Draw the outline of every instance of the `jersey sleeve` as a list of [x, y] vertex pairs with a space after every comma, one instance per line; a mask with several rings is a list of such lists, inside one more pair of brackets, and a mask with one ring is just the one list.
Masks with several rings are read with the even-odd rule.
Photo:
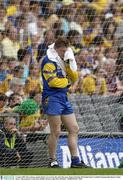
[[50, 87], [59, 88], [63, 88], [67, 87], [68, 83], [68, 79], [66, 78], [61, 78], [57, 77], [57, 73], [55, 65], [52, 63], [48, 63], [44, 65], [42, 72], [45, 79], [48, 83], [48, 84]]
[[76, 71], [72, 71], [69, 65], [67, 65], [66, 68], [67, 75], [69, 79], [70, 79], [72, 83], [76, 82], [78, 79], [78, 72]]

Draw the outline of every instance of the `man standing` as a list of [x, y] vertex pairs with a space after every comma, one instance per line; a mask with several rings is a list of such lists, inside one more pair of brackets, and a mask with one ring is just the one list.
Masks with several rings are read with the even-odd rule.
[[68, 88], [70, 83], [74, 83], [77, 79], [78, 77], [77, 68], [74, 56], [72, 51], [69, 47], [69, 43], [67, 39], [63, 38], [58, 38], [55, 43], [51, 45], [47, 51], [47, 55], [43, 60], [41, 68], [42, 72], [43, 85], [42, 102], [44, 113], [48, 115], [48, 119], [50, 127], [50, 134], [48, 142], [50, 161], [49, 166], [54, 168], [55, 167], [59, 167], [59, 165], [57, 161], [56, 154], [57, 142], [60, 135], [61, 127], [61, 123], [63, 123], [66, 127], [68, 131], [68, 144], [71, 155], [71, 167], [74, 168], [89, 167], [84, 164], [84, 162], [79, 159], [77, 152], [77, 148], [78, 134], [79, 128], [77, 123], [76, 118], [70, 103], [67, 96]]

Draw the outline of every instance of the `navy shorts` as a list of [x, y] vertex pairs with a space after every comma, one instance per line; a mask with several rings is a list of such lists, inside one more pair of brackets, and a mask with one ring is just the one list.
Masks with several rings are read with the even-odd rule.
[[45, 114], [50, 115], [66, 115], [71, 114], [73, 113], [73, 109], [69, 101], [68, 100], [67, 95], [52, 95], [54, 96], [49, 96], [43, 101], [42, 102], [43, 109]]

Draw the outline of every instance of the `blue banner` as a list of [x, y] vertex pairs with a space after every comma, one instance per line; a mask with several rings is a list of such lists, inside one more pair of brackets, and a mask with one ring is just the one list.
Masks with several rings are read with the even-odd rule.
[[[123, 138], [119, 138], [115, 137], [109, 138], [108, 137], [104, 138], [105, 137], [101, 138], [96, 137], [88, 138], [79, 137], [78, 144], [78, 154], [79, 158], [83, 160], [85, 164], [86, 164], [94, 168], [114, 168], [118, 167], [121, 161], [123, 161]], [[64, 168], [69, 168], [71, 163], [71, 157], [69, 149], [67, 143], [67, 138], [65, 137], [60, 137], [57, 150], [57, 156], [60, 166], [62, 166]]]

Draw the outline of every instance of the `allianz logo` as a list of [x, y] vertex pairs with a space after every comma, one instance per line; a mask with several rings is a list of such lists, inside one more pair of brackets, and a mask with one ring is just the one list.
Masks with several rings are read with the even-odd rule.
[[[109, 151], [105, 152], [99, 151], [99, 147], [98, 149], [91, 149], [93, 148], [89, 145], [85, 146], [79, 146], [78, 149], [78, 154], [79, 158], [83, 160], [85, 164], [90, 166], [94, 168], [117, 168], [119, 165], [122, 160], [123, 162], [123, 152], [114, 152], [116, 151], [108, 152]], [[62, 151], [62, 162], [63, 168], [69, 168], [71, 163], [71, 157], [70, 152], [68, 146], [60, 146], [60, 147]]]

